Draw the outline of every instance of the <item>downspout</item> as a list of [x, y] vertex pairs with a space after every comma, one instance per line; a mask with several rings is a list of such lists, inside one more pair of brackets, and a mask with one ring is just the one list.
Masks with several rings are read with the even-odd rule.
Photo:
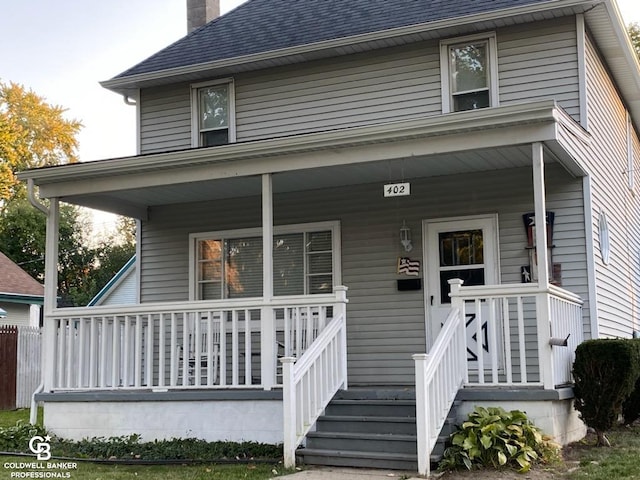
[[[41, 355], [41, 379], [40, 383], [32, 395], [30, 410], [30, 423], [34, 426], [37, 422], [37, 403], [35, 399], [36, 395], [44, 390], [44, 365], [45, 359], [43, 355]], [[34, 180], [30, 178], [27, 182], [28, 199], [32, 205], [43, 213], [48, 217], [50, 213], [50, 211], [40, 200], [36, 198], [34, 184]], [[41, 353], [42, 351], [42, 345], [41, 347]]]
[[136, 106], [137, 104], [137, 102], [136, 101], [131, 99], [129, 95], [123, 95], [123, 100], [126, 105], [132, 106]]
[[43, 213], [48, 217], [50, 212], [49, 210], [40, 200], [36, 198], [34, 185], [34, 181], [31, 177], [27, 181], [28, 199], [32, 205]]

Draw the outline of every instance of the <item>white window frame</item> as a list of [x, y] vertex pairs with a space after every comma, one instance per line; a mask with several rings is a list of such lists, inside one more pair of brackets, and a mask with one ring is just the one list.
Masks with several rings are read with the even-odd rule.
[[234, 78], [224, 78], [212, 81], [197, 83], [191, 85], [191, 127], [192, 137], [191, 139], [192, 147], [201, 147], [199, 93], [200, 89], [226, 84], [228, 89], [229, 113], [228, 124], [228, 143], [236, 143], [236, 134], [235, 95]]
[[490, 32], [479, 34], [452, 38], [440, 41], [440, 63], [441, 81], [442, 109], [443, 113], [454, 113], [452, 97], [450, 62], [449, 51], [452, 46], [483, 42], [487, 42], [487, 50], [489, 78], [488, 86], [489, 90], [489, 108], [498, 107], [499, 103], [498, 76], [498, 66], [497, 43], [495, 32]]
[[[242, 229], [214, 231], [193, 233], [189, 235], [189, 301], [202, 301], [197, 299], [198, 284], [196, 263], [197, 259], [197, 247], [199, 240], [218, 239], [226, 240], [247, 237], [258, 237], [262, 235], [262, 227]], [[339, 221], [320, 222], [274, 226], [274, 235], [307, 233], [330, 230], [332, 234], [332, 281], [334, 287], [342, 284], [341, 267], [341, 233]], [[307, 276], [306, 267], [307, 261], [305, 252], [305, 291]], [[302, 294], [294, 297], [310, 296], [312, 294]], [[279, 296], [276, 298], [285, 298], [289, 296]], [[229, 301], [224, 298], [220, 301]]]

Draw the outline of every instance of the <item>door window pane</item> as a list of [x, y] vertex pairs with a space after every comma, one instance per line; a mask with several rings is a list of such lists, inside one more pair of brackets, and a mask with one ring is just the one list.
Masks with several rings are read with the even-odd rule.
[[444, 270], [440, 272], [440, 280], [441, 304], [449, 304], [451, 301], [449, 296], [450, 290], [450, 285], [448, 284], [448, 280], [457, 278], [463, 280], [463, 286], [471, 286], [484, 285], [485, 282], [484, 277], [484, 268], [474, 268], [472, 269], [448, 270]]
[[447, 266], [474, 265], [484, 263], [482, 229], [474, 230], [439, 233], [440, 263], [441, 267]]

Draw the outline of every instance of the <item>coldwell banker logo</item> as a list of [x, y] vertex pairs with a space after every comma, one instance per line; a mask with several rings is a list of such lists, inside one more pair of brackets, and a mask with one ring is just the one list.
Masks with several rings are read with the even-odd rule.
[[71, 478], [71, 471], [79, 469], [77, 462], [49, 462], [52, 456], [51, 451], [51, 436], [40, 436], [36, 435], [29, 440], [28, 445], [29, 450], [36, 455], [38, 461], [24, 462], [5, 462], [3, 465], [4, 469], [10, 471], [10, 478], [27, 479], [57, 479], [62, 478], [67, 479]]
[[51, 455], [50, 436], [43, 437], [39, 436], [34, 436], [29, 442], [29, 448], [37, 457], [38, 461], [46, 461], [50, 459]]

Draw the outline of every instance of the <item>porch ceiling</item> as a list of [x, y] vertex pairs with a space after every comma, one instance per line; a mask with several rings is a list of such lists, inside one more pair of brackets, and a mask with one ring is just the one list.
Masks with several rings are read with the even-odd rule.
[[[441, 154], [345, 165], [337, 165], [282, 172], [273, 175], [273, 192], [277, 193], [310, 190], [369, 183], [389, 183], [406, 179], [459, 174], [531, 166], [531, 144]], [[258, 174], [244, 177], [217, 179], [140, 188], [133, 188], [105, 193], [75, 195], [61, 198], [67, 202], [104, 210], [136, 215], [136, 211], [160, 205], [179, 204], [245, 196], [257, 196], [261, 194], [261, 179]], [[549, 153], [545, 159], [547, 163], [557, 159]]]
[[580, 175], [585, 171], [558, 138], [558, 124], [562, 125], [582, 141], [588, 140], [570, 118], [551, 101], [517, 105], [399, 122], [214, 147], [38, 169], [21, 173], [20, 177], [39, 185], [41, 197], [56, 197], [67, 202], [138, 218], [146, 218], [149, 207], [258, 195], [261, 191], [260, 175], [272, 172], [274, 193], [297, 191], [378, 182], [385, 183], [405, 179], [514, 168], [531, 165], [531, 142], [543, 142], [547, 148], [546, 161], [559, 161], [571, 174]]

